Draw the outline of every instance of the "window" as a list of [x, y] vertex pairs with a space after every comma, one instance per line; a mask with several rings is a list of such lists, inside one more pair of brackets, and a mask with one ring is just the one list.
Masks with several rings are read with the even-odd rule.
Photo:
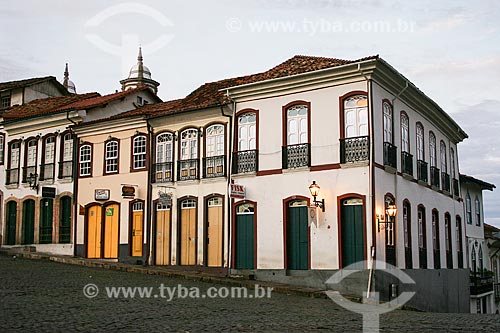
[[426, 248], [425, 227], [425, 210], [426, 209], [419, 205], [418, 210], [418, 245], [420, 249], [424, 249]]
[[450, 163], [451, 171], [450, 169], [451, 175], [451, 177], [455, 178], [456, 175], [455, 170], [456, 172], [455, 165], [455, 153], [453, 148], [451, 146], [450, 148]]
[[294, 145], [308, 143], [308, 105], [294, 105], [286, 109], [287, 123], [286, 121], [287, 131], [287, 136], [286, 145]]
[[156, 148], [155, 181], [158, 182], [172, 181], [173, 179], [172, 175], [173, 171], [172, 163], [173, 161], [173, 133], [162, 133], [156, 136]]
[[402, 112], [401, 115], [401, 151], [409, 153], [410, 152], [409, 135], [409, 119], [406, 113]]
[[20, 141], [15, 141], [10, 143], [9, 144], [9, 166], [6, 175], [6, 185], [13, 184], [18, 184], [19, 180], [20, 148]]
[[64, 162], [73, 160], [73, 138], [71, 133], [68, 133], [64, 135], [63, 140], [63, 160]]
[[440, 152], [441, 168], [441, 172], [446, 173], [447, 171], [447, 153], [446, 144], [441, 139], [440, 144]]
[[11, 96], [10, 91], [6, 91], [4, 92], [0, 92], [0, 108], [5, 108], [10, 107], [11, 103]]
[[62, 133], [62, 143], [60, 147], [60, 151], [61, 155], [59, 165], [59, 178], [73, 177], [73, 141], [74, 141], [72, 133]]
[[87, 144], [85, 144], [80, 147], [79, 169], [81, 171], [79, 172], [80, 176], [90, 176], [92, 171], [91, 167], [92, 159], [92, 149], [91, 145]]
[[43, 159], [43, 163], [42, 163], [40, 179], [53, 179], [54, 177], [55, 150], [55, 145], [56, 137], [52, 135], [45, 138], [43, 144], [43, 152], [44, 150]]
[[471, 249], [471, 267], [474, 272], [478, 271], [477, 270], [476, 252], [476, 249], [474, 245], [473, 245]]
[[224, 125], [220, 124], [215, 124], [210, 126], [206, 130], [206, 149], [204, 161], [204, 177], [216, 177], [225, 175], [225, 154], [224, 129]]
[[258, 169], [258, 134], [257, 130], [258, 124], [258, 110], [246, 109], [241, 111], [239, 115], [237, 115], [236, 144], [235, 152], [233, 154], [233, 173], [239, 173], [256, 172]]
[[145, 169], [147, 161], [146, 162], [147, 152], [147, 140], [145, 135], [138, 135], [133, 138], [132, 150], [133, 162], [133, 168], [134, 170], [141, 169]]
[[478, 256], [479, 266], [479, 270], [482, 272], [484, 269], [483, 254], [482, 247], [480, 244], [479, 249]]
[[392, 107], [390, 103], [384, 100], [383, 105], [383, 112], [384, 134], [384, 142], [388, 143], [393, 144], [393, 112]]
[[434, 209], [432, 212], [432, 237], [433, 241], [434, 257], [434, 268], [437, 269], [441, 268], [440, 247], [440, 241], [439, 220], [439, 215], [438, 211]]
[[37, 174], [37, 155], [38, 143], [38, 139], [29, 139], [25, 145], [25, 166], [23, 172], [23, 177], [22, 181], [25, 183], [28, 182], [28, 178], [32, 174]]
[[461, 221], [460, 216], [457, 215], [456, 218], [456, 241], [457, 251], [460, 252], [462, 251], [462, 238]]
[[238, 151], [254, 150], [257, 149], [256, 142], [257, 137], [256, 124], [256, 120], [257, 118], [256, 113], [247, 113], [243, 114], [238, 117]]
[[417, 123], [416, 128], [416, 134], [417, 142], [416, 140], [417, 148], [417, 159], [421, 161], [425, 161], [424, 148], [424, 129], [421, 123]]
[[412, 262], [413, 258], [412, 257], [412, 242], [411, 237], [412, 239], [411, 220], [411, 206], [408, 200], [403, 201], [403, 224], [405, 255], [405, 266], [407, 269], [411, 269], [413, 265]]
[[111, 141], [106, 142], [105, 145], [105, 165], [104, 174], [109, 174], [116, 173], [118, 172], [119, 158], [119, 144], [117, 140], [111, 139]]
[[366, 96], [362, 95], [356, 95], [345, 99], [344, 104], [344, 134], [345, 138], [350, 138], [368, 135], [368, 113], [367, 109], [368, 101]]
[[471, 200], [469, 192], [467, 192], [466, 199], [466, 220], [467, 224], [472, 224], [472, 219], [471, 204]]
[[480, 201], [476, 195], [475, 202], [475, 206], [476, 222], [476, 226], [480, 226], [481, 224], [481, 206]]
[[431, 167], [435, 167], [437, 166], [436, 147], [436, 138], [432, 131], [431, 133], [430, 131], [429, 137], [429, 141], [430, 157], [430, 161]]
[[181, 205], [181, 209], [189, 209], [196, 208], [196, 201], [193, 199], [186, 199], [182, 201]]
[[181, 133], [180, 148], [179, 175], [179, 180], [198, 179], [198, 129], [186, 129]]
[[0, 134], [0, 165], [2, 165], [4, 164], [4, 160], [5, 142], [5, 134], [1, 133]]

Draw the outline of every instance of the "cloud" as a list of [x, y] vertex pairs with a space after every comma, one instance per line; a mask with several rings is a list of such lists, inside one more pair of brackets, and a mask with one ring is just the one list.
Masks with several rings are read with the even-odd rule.
[[444, 30], [450, 30], [460, 26], [464, 24], [471, 19], [470, 15], [463, 14], [454, 14], [450, 16], [436, 19], [425, 23], [422, 25], [421, 29], [426, 32], [440, 32]]

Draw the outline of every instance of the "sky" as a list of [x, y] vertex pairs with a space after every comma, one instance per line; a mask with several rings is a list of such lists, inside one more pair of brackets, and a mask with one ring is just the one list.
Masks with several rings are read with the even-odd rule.
[[[142, 45], [145, 65], [151, 69], [153, 79], [160, 81], [159, 96], [164, 100], [184, 97], [203, 83], [266, 70], [297, 54], [352, 59], [378, 54], [422, 90], [454, 118], [469, 135], [469, 139], [460, 144], [458, 153], [461, 172], [500, 186], [500, 30], [500, 0], [461, 1], [333, 0], [265, 0], [243, 1], [234, 0], [164, 1], [123, 1], [3, 0], [0, 12], [0, 82], [38, 76], [54, 75], [62, 82], [65, 62], [69, 62], [70, 76], [79, 93], [94, 91], [104, 94], [120, 89], [119, 81], [127, 76], [129, 68], [136, 63], [138, 45]], [[500, 227], [500, 189], [484, 192], [485, 221]]]

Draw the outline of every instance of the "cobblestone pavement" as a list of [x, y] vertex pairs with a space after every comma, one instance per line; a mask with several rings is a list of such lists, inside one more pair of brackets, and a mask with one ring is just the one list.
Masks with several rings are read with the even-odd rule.
[[[159, 276], [114, 271], [61, 264], [48, 261], [30, 260], [0, 256], [0, 332], [26, 331], [31, 332], [116, 331], [152, 332], [185, 331], [309, 331], [316, 330], [344, 332], [362, 332], [361, 316], [349, 312], [339, 307], [331, 300], [273, 293], [271, 298], [256, 299], [204, 298], [197, 299], [175, 298], [171, 301], [161, 297], [142, 298], [107, 298], [105, 287], [154, 287], [154, 294], [161, 296], [158, 287], [162, 284], [173, 287], [181, 284], [187, 288], [200, 287], [200, 296], [212, 287], [222, 288], [218, 285]], [[443, 314], [396, 311], [380, 317], [381, 332], [500, 332], [500, 315]], [[84, 296], [83, 287], [91, 282], [100, 288], [100, 294], [91, 299]]]

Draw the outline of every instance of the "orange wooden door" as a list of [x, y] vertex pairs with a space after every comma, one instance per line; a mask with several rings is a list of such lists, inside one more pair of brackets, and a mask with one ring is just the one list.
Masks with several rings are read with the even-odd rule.
[[196, 265], [196, 202], [191, 199], [187, 199], [182, 202], [181, 207], [181, 227], [180, 240], [181, 256], [180, 265]]
[[117, 204], [113, 204], [105, 207], [105, 211], [104, 226], [104, 258], [118, 258], [118, 239], [119, 217], [119, 207]]
[[210, 267], [218, 267], [222, 266], [222, 236], [223, 214], [222, 198], [216, 197], [208, 200], [207, 229], [207, 237], [206, 241], [207, 255], [207, 265]]
[[132, 256], [142, 256], [143, 252], [143, 226], [144, 206], [144, 202], [137, 202], [132, 205]]
[[102, 218], [101, 214], [102, 210], [101, 206], [91, 206], [87, 211], [87, 258], [101, 258], [101, 224]]
[[171, 211], [169, 206], [158, 203], [156, 213], [156, 265], [170, 265], [170, 217]]

